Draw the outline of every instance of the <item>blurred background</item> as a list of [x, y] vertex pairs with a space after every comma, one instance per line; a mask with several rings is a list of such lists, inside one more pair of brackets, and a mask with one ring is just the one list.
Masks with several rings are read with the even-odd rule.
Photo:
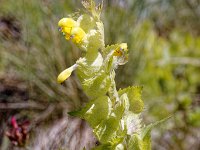
[[[118, 67], [116, 80], [118, 89], [132, 85], [143, 85], [143, 99], [145, 103], [145, 109], [142, 115], [146, 123], [152, 123], [170, 115], [174, 116], [160, 127], [153, 130], [152, 135], [152, 146], [154, 150], [200, 150], [200, 0], [104, 0], [104, 6], [102, 16], [102, 20], [105, 26], [105, 36], [106, 44], [111, 44], [123, 42], [127, 42], [129, 49], [129, 61], [126, 65]], [[66, 41], [58, 31], [57, 22], [62, 18], [67, 16], [72, 13], [75, 17], [83, 7], [80, 0], [62, 0], [58, 1], [52, 0], [0, 0], [0, 149], [4, 150], [11, 149], [24, 149], [14, 147], [5, 135], [13, 125], [9, 123], [14, 115], [20, 127], [25, 127], [29, 131], [30, 136], [28, 141], [28, 145], [39, 145], [37, 139], [45, 140], [47, 133], [59, 129], [63, 136], [69, 137], [71, 133], [65, 132], [66, 127], [73, 126], [74, 119], [69, 118], [65, 123], [66, 112], [80, 107], [85, 102], [89, 100], [83, 92], [75, 74], [66, 81], [64, 85], [60, 85], [56, 83], [57, 75], [64, 69], [72, 65], [81, 55], [79, 49], [72, 43]], [[67, 143], [60, 142], [58, 145], [70, 144], [70, 138]], [[12, 141], [19, 142], [19, 138]], [[83, 132], [79, 125], [80, 130], [75, 131]]]

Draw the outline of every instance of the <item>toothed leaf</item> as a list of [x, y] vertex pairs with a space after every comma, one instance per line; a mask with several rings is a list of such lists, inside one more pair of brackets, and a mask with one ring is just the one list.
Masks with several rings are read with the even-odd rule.
[[130, 150], [151, 150], [151, 144], [150, 135], [145, 138], [146, 139], [141, 139], [139, 135], [137, 134], [133, 134], [135, 135], [132, 135], [127, 145], [128, 146], [127, 149]]
[[103, 50], [103, 54], [104, 56], [108, 56], [109, 53], [114, 52], [114, 51], [118, 46], [119, 48], [119, 44], [117, 44], [108, 46], [104, 49]]
[[129, 107], [129, 101], [126, 93], [124, 94], [120, 97], [120, 101], [118, 101], [115, 107], [114, 112], [119, 120], [120, 119], [121, 119], [125, 111], [128, 111]]
[[81, 15], [78, 19], [77, 22], [78, 22], [80, 27], [87, 33], [91, 30], [95, 28], [96, 24], [94, 20], [90, 15], [86, 14], [83, 14], [85, 15]]
[[93, 98], [98, 97], [102, 95], [105, 95], [110, 87], [111, 83], [111, 79], [110, 78], [105, 72], [102, 72], [98, 74], [92, 78], [85, 80], [82, 82], [82, 86], [85, 92], [89, 97]]
[[85, 80], [86, 79], [93, 77], [99, 72], [100, 66], [93, 66], [89, 65], [86, 59], [84, 58], [79, 58], [81, 59], [77, 60], [76, 64], [78, 65], [77, 69], [77, 73], [79, 78], [81, 81], [81, 82]]
[[116, 137], [116, 131], [118, 130], [119, 126], [119, 121], [116, 117], [112, 116], [109, 116], [111, 117], [101, 122], [94, 130], [94, 132], [97, 137], [101, 143], [106, 143], [112, 139], [112, 138]]
[[88, 62], [93, 63], [93, 61], [97, 58], [99, 50], [104, 46], [101, 40], [99, 40], [101, 37], [100, 31], [99, 33], [97, 30], [91, 30], [88, 34], [88, 42], [90, 43], [88, 43], [86, 56], [85, 56]]
[[102, 47], [100, 48], [104, 48], [105, 46], [104, 40], [105, 42], [104, 37], [104, 24], [101, 22], [96, 22], [97, 29], [97, 33], [98, 31], [100, 35], [99, 40], [101, 43]]
[[94, 100], [93, 100], [86, 104], [86, 106], [80, 110], [68, 113], [70, 114], [70, 115], [79, 117], [86, 120], [89, 123], [92, 128], [96, 127], [99, 123], [107, 118], [111, 110], [111, 105], [112, 105], [110, 100], [109, 97], [105, 96], [103, 96], [98, 98]]
[[119, 95], [123, 95], [121, 94], [127, 93], [129, 100], [130, 105], [130, 109], [129, 110], [137, 114], [138, 113], [142, 112], [143, 108], [144, 108], [144, 104], [141, 98], [142, 88], [143, 87], [137, 86], [132, 86], [134, 87], [129, 87], [122, 90], [119, 90]]

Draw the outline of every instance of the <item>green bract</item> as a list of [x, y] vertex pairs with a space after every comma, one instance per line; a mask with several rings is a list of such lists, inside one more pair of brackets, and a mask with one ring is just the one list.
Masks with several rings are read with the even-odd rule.
[[[77, 116], [88, 121], [88, 123], [92, 126], [90, 127], [95, 127], [108, 117], [111, 112], [112, 106], [111, 101], [108, 96], [103, 96], [93, 100], [92, 100], [88, 103], [87, 103], [85, 107], [78, 111], [71, 112], [70, 115]], [[101, 112], [100, 116], [99, 113], [99, 112]]]
[[111, 82], [110, 77], [104, 72], [100, 72], [100, 73], [93, 77], [89, 79], [83, 81], [82, 84], [84, 90], [86, 94], [90, 97], [95, 98], [93, 97], [98, 97], [102, 95], [104, 95], [108, 92], [109, 86], [110, 88]]
[[83, 90], [91, 100], [82, 108], [78, 110], [69, 113], [70, 115], [79, 117], [86, 120], [93, 129], [93, 132], [101, 144], [100, 146], [94, 148], [94, 150], [122, 150], [126, 149], [131, 150], [147, 150], [151, 149], [150, 136], [150, 129], [157, 124], [154, 124], [146, 127], [141, 123], [140, 114], [144, 108], [144, 104], [141, 98], [142, 87], [138, 86], [133, 86], [117, 91], [115, 81], [115, 70], [118, 65], [124, 65], [128, 60], [128, 49], [126, 43], [115, 44], [110, 46], [105, 46], [104, 39], [104, 26], [100, 19], [102, 4], [95, 6], [95, 3], [91, 0], [82, 1], [84, 6], [89, 12], [81, 15], [76, 21], [73, 19], [67, 18], [67, 20], [72, 20], [73, 24], [71, 23], [70, 29], [69, 29], [66, 19], [60, 21], [59, 26], [61, 23], [62, 31], [67, 33], [66, 40], [72, 40], [83, 52], [83, 56], [77, 60], [73, 68], [66, 69], [58, 78], [59, 84], [69, 77], [72, 71], [76, 69], [78, 77], [81, 83]]
[[144, 105], [144, 104], [141, 98], [142, 87], [136, 86], [132, 86], [134, 87], [129, 87], [122, 90], [119, 90], [119, 95], [121, 95], [125, 93], [127, 93], [130, 103], [130, 110], [134, 112], [134, 113], [138, 113], [142, 112]]

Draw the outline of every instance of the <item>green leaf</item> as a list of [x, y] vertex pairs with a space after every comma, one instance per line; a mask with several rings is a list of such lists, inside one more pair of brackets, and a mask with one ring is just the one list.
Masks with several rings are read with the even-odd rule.
[[90, 32], [88, 32], [87, 37], [88, 43], [87, 47], [87, 51], [86, 56], [85, 56], [88, 62], [92, 63], [96, 58], [98, 54], [99, 50], [103, 49], [105, 47], [104, 40], [104, 30], [103, 23], [99, 22], [96, 22], [96, 24], [95, 29], [90, 30]]
[[111, 117], [101, 122], [94, 130], [95, 135], [96, 135], [100, 142], [105, 144], [106, 143], [109, 141], [110, 141], [117, 136], [116, 133], [117, 129], [118, 131], [119, 125], [119, 121], [121, 120], [119, 120], [115, 117], [113, 116], [109, 116]]
[[108, 73], [112, 71], [113, 69], [113, 57], [112, 57], [108, 60], [110, 61], [105, 61], [104, 67], [105, 65], [105, 71]]
[[142, 140], [140, 143], [142, 150], [151, 150], [151, 133], [149, 132]]
[[105, 95], [110, 87], [111, 83], [111, 79], [110, 79], [109, 75], [108, 75], [104, 72], [103, 71], [101, 72], [100, 73], [96, 75], [92, 78], [87, 79], [82, 82], [82, 86], [85, 92], [89, 97], [94, 98], [104, 95]]
[[111, 144], [107, 143], [108, 144], [103, 144], [92, 149], [93, 150], [113, 150], [113, 148]]
[[120, 119], [123, 117], [125, 111], [128, 111], [130, 104], [129, 106], [129, 101], [126, 93], [124, 94], [120, 97], [120, 99], [117, 103], [115, 107], [114, 112], [115, 113], [117, 118]]
[[150, 134], [148, 134], [148, 135], [145, 139], [141, 139], [139, 135], [137, 134], [133, 134], [129, 140], [127, 145], [127, 149], [130, 150], [151, 150], [151, 143]]
[[93, 18], [92, 16], [91, 18], [91, 16], [87, 14], [84, 14], [80, 16], [77, 21], [78, 22], [80, 27], [87, 33], [91, 30], [95, 28], [96, 24]]
[[140, 143], [139, 145], [140, 141], [139, 138], [137, 134], [135, 134], [131, 136], [128, 142], [127, 146], [127, 150], [141, 150], [140, 147]]
[[115, 65], [113, 64], [116, 64], [117, 59], [113, 57], [113, 53], [116, 48], [119, 47], [119, 44], [114, 44], [116, 45], [107, 46], [106, 48], [102, 49], [102, 56], [103, 54], [104, 62], [103, 67], [104, 67], [106, 72], [111, 72], [111, 70], [113, 70]]
[[103, 3], [104, 2], [100, 3], [97, 7], [94, 1], [92, 0], [83, 0], [82, 3], [85, 8], [91, 13], [96, 20], [100, 20], [100, 16], [103, 4]]
[[116, 145], [112, 145], [109, 143], [105, 144], [103, 144], [92, 149], [93, 150], [124, 150], [124, 146], [121, 144]]
[[142, 129], [141, 138], [144, 139], [145, 139], [146, 136], [148, 136], [148, 133], [149, 135], [152, 129], [153, 128], [159, 125], [169, 119], [171, 116], [168, 117], [161, 120], [150, 124], [146, 126]]
[[122, 90], [120, 88], [119, 93], [119, 95], [121, 95], [125, 93], [127, 93], [129, 100], [130, 105], [130, 109], [128, 109], [134, 113], [138, 114], [138, 113], [142, 112], [143, 108], [144, 108], [144, 104], [141, 98], [142, 88], [141, 86], [131, 86], [133, 87], [129, 87]]
[[86, 59], [90, 64], [93, 63], [96, 58], [97, 58], [99, 50], [104, 46], [101, 40], [99, 40], [101, 37], [100, 31], [99, 33], [97, 30], [92, 30], [88, 33], [87, 37], [88, 36], [87, 40], [88, 38], [87, 52], [85, 57]]
[[123, 144], [118, 144], [115, 148], [114, 150], [124, 150], [125, 149]]
[[114, 44], [116, 45], [110, 45], [109, 47], [109, 45], [104, 49], [103, 50], [103, 55], [104, 57], [108, 56], [109, 53], [114, 52], [114, 50], [118, 48], [119, 46], [119, 44]]
[[90, 126], [94, 128], [95, 127], [102, 121], [106, 119], [109, 115], [111, 111], [111, 106], [112, 104], [108, 96], [102, 96], [98, 98], [94, 100], [93, 100], [86, 104], [86, 106], [80, 110], [71, 112], [69, 112], [70, 115], [79, 117], [86, 120], [90, 125]]
[[106, 47], [105, 46], [105, 43], [104, 40], [105, 42], [104, 37], [104, 24], [101, 22], [96, 22], [97, 30], [100, 34], [102, 36], [100, 37], [99, 38], [100, 43], [101, 41], [102, 48]]
[[89, 65], [86, 59], [87, 58], [79, 58], [76, 63], [78, 65], [77, 69], [77, 73], [80, 80], [82, 82], [85, 80], [90, 78], [96, 75], [99, 71], [101, 66], [93, 66]]

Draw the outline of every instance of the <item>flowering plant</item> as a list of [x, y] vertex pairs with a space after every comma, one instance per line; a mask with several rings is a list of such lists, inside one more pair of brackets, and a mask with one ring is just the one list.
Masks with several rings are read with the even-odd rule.
[[24, 146], [26, 143], [29, 137], [29, 129], [28, 131], [30, 123], [29, 121], [25, 121], [18, 124], [18, 122], [17, 122], [15, 117], [12, 117], [10, 123], [12, 127], [8, 130], [5, 133], [5, 134], [9, 139], [12, 143], [13, 144], [19, 146]]
[[128, 60], [128, 47], [126, 43], [123, 43], [105, 46], [104, 39], [104, 25], [100, 18], [103, 3], [100, 3], [97, 7], [92, 0], [86, 0], [82, 2], [83, 6], [88, 10], [88, 12], [79, 16], [77, 20], [70, 18], [63, 18], [58, 23], [59, 29], [63, 34], [66, 40], [70, 40], [78, 46], [83, 51], [83, 56], [76, 61], [76, 63], [59, 74], [57, 79], [58, 83], [61, 83], [68, 79], [73, 71], [77, 69], [77, 74], [84, 91], [91, 100], [81, 109], [69, 113], [70, 115], [79, 117], [87, 121], [93, 129], [93, 132], [99, 141], [100, 145], [94, 148], [94, 150], [113, 150], [117, 149], [120, 150], [124, 149], [131, 150], [146, 150], [151, 149], [150, 134], [151, 128], [162, 121], [146, 126], [143, 125], [141, 120], [140, 115], [144, 108], [144, 104], [141, 98], [142, 86], [134, 86], [117, 90], [115, 82], [115, 70], [120, 65], [124, 65]]

